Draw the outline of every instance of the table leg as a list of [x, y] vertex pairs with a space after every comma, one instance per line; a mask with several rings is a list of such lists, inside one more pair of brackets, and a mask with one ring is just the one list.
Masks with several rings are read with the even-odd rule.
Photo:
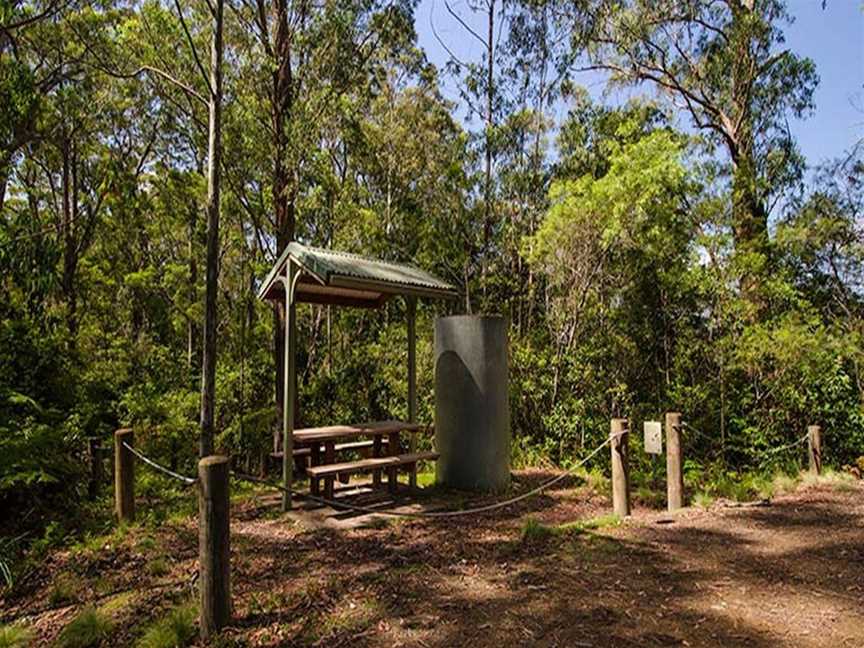
[[[382, 437], [376, 434], [373, 438], [372, 456], [376, 458], [382, 456]], [[373, 487], [380, 487], [381, 483], [381, 469], [373, 470]]]
[[[400, 433], [397, 431], [388, 434], [388, 444], [387, 455], [392, 456], [398, 456], [401, 452], [401, 444]], [[395, 494], [397, 490], [398, 480], [398, 467], [393, 467], [388, 470], [388, 486], [391, 493]]]
[[[330, 464], [335, 463], [335, 441], [325, 441], [325, 463]], [[325, 498], [329, 499], [333, 499], [334, 495], [334, 476], [325, 477]]]
[[390, 493], [396, 495], [398, 488], [398, 484], [397, 477], [398, 475], [396, 466], [391, 466], [387, 468], [388, 480], [388, 489]]
[[315, 442], [311, 446], [311, 466], [317, 466], [321, 465], [321, 448], [320, 443]]
[[393, 432], [388, 434], [388, 455], [393, 456], [398, 456], [401, 452], [401, 447], [400, 432]]

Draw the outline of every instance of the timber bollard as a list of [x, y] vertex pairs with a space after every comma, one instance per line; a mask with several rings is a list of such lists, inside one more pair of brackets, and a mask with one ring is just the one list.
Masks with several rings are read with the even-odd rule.
[[627, 419], [616, 418], [611, 420], [610, 435], [611, 440], [610, 444], [612, 461], [612, 485], [613, 507], [614, 513], [620, 517], [630, 516], [629, 472], [628, 467], [628, 437], [629, 433]]
[[665, 417], [667, 456], [667, 510], [671, 512], [684, 506], [683, 464], [681, 436], [681, 414], [676, 412], [668, 412]]
[[229, 460], [223, 456], [209, 456], [200, 460], [198, 466], [199, 492], [199, 563], [200, 623], [201, 636], [205, 641], [212, 638], [229, 624], [231, 612], [230, 577], [229, 486]]
[[822, 451], [821, 426], [817, 425], [810, 425], [808, 428], [808, 447], [809, 469], [811, 473], [817, 475], [821, 474], [822, 468]]
[[90, 473], [88, 487], [88, 499], [91, 501], [95, 500], [101, 488], [104, 478], [101, 442], [98, 437], [90, 437], [88, 440], [89, 453], [88, 457], [89, 461], [89, 471]]
[[114, 475], [115, 497], [115, 511], [119, 522], [132, 522], [135, 518], [134, 470], [135, 461], [134, 456], [123, 444], [134, 447], [134, 435], [132, 429], [119, 429], [114, 432]]

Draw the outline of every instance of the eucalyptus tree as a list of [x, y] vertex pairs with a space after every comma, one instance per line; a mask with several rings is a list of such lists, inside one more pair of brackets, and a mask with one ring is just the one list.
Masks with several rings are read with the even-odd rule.
[[[301, 219], [305, 194], [314, 194], [319, 155], [326, 125], [339, 120], [352, 93], [366, 91], [377, 54], [401, 49], [413, 38], [412, 3], [408, 0], [367, 2], [348, 0], [319, 4], [303, 1], [272, 0], [241, 0], [230, 5], [238, 21], [228, 37], [241, 56], [237, 81], [238, 102], [243, 106], [243, 117], [232, 125], [243, 130], [231, 136], [232, 148], [227, 153], [235, 163], [228, 179], [252, 225], [252, 233], [263, 256], [272, 260], [297, 235], [326, 244], [331, 231], [327, 220]], [[282, 417], [285, 310], [277, 304], [274, 308], [274, 347], [277, 417]], [[274, 428], [274, 448], [280, 444], [281, 419]]]
[[[469, 0], [463, 8], [455, 6], [448, 0], [443, 0], [444, 7], [451, 20], [455, 21], [463, 38], [480, 46], [481, 55], [475, 60], [470, 60], [455, 51], [455, 43], [448, 43], [436, 32], [434, 18], [432, 22], [433, 33], [448, 55], [447, 69], [459, 81], [458, 93], [465, 106], [467, 119], [479, 118], [483, 125], [482, 132], [475, 135], [482, 159], [481, 181], [482, 215], [480, 226], [479, 245], [472, 240], [468, 241], [469, 258], [479, 257], [480, 269], [480, 285], [483, 298], [487, 297], [489, 266], [494, 253], [493, 240], [500, 226], [498, 210], [496, 205], [495, 168], [497, 156], [497, 130], [508, 111], [501, 75], [502, 57], [499, 45], [503, 34], [508, 31], [509, 19], [506, 2], [502, 0]], [[469, 272], [466, 266], [466, 306], [471, 308]]]
[[603, 0], [574, 3], [574, 47], [587, 47], [588, 67], [609, 72], [613, 84], [653, 84], [670, 102], [690, 116], [693, 126], [720, 146], [728, 158], [731, 193], [731, 225], [738, 256], [743, 291], [755, 302], [762, 302], [761, 287], [769, 272], [768, 216], [782, 193], [800, 179], [803, 163], [788, 126], [788, 118], [805, 116], [813, 107], [813, 92], [818, 80], [813, 62], [792, 52], [785, 44], [782, 26], [791, 20], [783, 0]]

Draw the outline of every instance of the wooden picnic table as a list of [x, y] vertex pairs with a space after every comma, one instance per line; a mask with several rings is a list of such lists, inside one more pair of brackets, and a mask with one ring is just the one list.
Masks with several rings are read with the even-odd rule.
[[[383, 438], [387, 436], [387, 455], [396, 457], [401, 451], [401, 432], [416, 433], [426, 428], [422, 425], [398, 420], [387, 420], [356, 424], [297, 429], [293, 434], [295, 446], [305, 445], [310, 447], [311, 466], [330, 465], [336, 463], [336, 442], [363, 437], [372, 437], [372, 458], [382, 457], [383, 445]], [[332, 498], [334, 477], [328, 475], [325, 479], [325, 493]], [[373, 472], [373, 484], [378, 487], [381, 482], [381, 470], [376, 468]], [[321, 455], [321, 445], [324, 445], [323, 462]]]

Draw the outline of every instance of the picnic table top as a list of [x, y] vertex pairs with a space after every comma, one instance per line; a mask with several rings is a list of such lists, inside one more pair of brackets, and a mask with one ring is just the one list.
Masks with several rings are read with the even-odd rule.
[[427, 427], [420, 424], [396, 420], [388, 420], [348, 425], [337, 425], [313, 428], [296, 429], [293, 434], [294, 440], [299, 442], [322, 441], [334, 441], [340, 439], [363, 436], [372, 436], [388, 434], [398, 432], [417, 432]]

